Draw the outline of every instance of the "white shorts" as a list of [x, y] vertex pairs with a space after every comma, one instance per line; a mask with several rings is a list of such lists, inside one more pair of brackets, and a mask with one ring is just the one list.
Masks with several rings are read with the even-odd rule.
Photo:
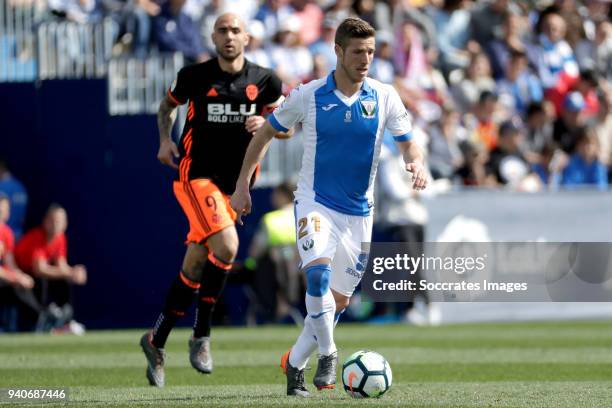
[[310, 199], [298, 198], [295, 203], [297, 246], [301, 261], [300, 267], [306, 266], [313, 261], [320, 258], [328, 258], [332, 260], [331, 266], [330, 287], [335, 291], [343, 295], [350, 297], [359, 283], [365, 270], [372, 231], [372, 213], [368, 216], [356, 216], [340, 213]]

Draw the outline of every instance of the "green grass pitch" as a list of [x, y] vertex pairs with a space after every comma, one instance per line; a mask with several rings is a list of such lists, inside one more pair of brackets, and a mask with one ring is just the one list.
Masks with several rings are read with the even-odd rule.
[[[245, 329], [217, 328], [213, 333], [214, 375], [200, 375], [189, 366], [187, 349], [188, 329], [175, 330], [170, 336], [166, 369], [166, 389], [155, 389], [148, 386], [144, 374], [145, 361], [138, 346], [140, 330], [88, 332], [84, 337], [37, 335], [0, 335], [0, 388], [59, 387], [68, 389], [70, 401], [63, 403], [44, 403], [45, 407], [55, 406], [90, 407], [121, 406], [125, 407], [314, 406], [495, 407], [612, 407], [612, 322], [562, 322], [556, 323], [484, 324], [420, 328], [405, 326], [341, 324], [335, 333], [341, 361], [356, 350], [365, 348], [377, 351], [388, 359], [393, 371], [393, 387], [381, 399], [353, 400], [339, 388], [333, 391], [317, 392], [308, 401], [285, 397], [285, 380], [278, 367], [279, 356], [292, 344], [300, 329], [294, 327], [270, 327]], [[311, 383], [314, 368], [307, 372], [308, 388], [314, 391]]]

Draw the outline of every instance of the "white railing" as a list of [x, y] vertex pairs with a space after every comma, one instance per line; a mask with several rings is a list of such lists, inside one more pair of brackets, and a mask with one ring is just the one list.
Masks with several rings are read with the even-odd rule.
[[160, 100], [163, 98], [172, 82], [175, 78], [178, 71], [184, 64], [182, 55], [178, 53], [172, 54], [162, 54], [149, 56], [145, 59], [131, 58], [119, 58], [110, 60], [108, 74], [108, 89], [109, 111], [111, 115], [152, 114], [157, 112]]
[[40, 24], [37, 29], [38, 57], [39, 68], [38, 79], [71, 79], [100, 78], [105, 77], [108, 63], [111, 57], [115, 31], [114, 24], [110, 18], [106, 18], [100, 23], [81, 24], [72, 22], [45, 22]]
[[284, 181], [289, 180], [295, 181], [298, 172], [301, 165], [301, 160], [303, 151], [302, 144], [302, 137], [299, 131], [292, 138], [285, 140], [274, 140], [271, 145], [262, 164], [260, 174], [254, 187], [272, 187], [277, 185]]
[[36, 69], [34, 28], [39, 14], [34, 2], [11, 0], [0, 0], [0, 82], [33, 81], [36, 77]]

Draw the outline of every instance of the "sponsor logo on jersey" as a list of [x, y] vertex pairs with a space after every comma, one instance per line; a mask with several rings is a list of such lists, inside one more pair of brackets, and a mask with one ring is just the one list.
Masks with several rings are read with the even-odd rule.
[[245, 121], [245, 117], [254, 115], [256, 112], [256, 104], [239, 104], [237, 109], [233, 108], [231, 103], [224, 104], [218, 103], [210, 103], [207, 105], [208, 113], [208, 121], [218, 123], [241, 123]]
[[324, 111], [328, 111], [337, 106], [339, 105], [334, 103], [333, 103], [322, 107], [323, 112]]
[[254, 84], [248, 84], [245, 90], [247, 98], [251, 101], [254, 101], [257, 97], [259, 93], [258, 87]]
[[312, 239], [307, 239], [302, 245], [303, 250], [306, 251], [307, 251], [313, 248], [314, 246], [314, 240]]
[[213, 87], [211, 87], [211, 88], [206, 95], [208, 97], [217, 97], [218, 95], [218, 94], [217, 90]]
[[368, 119], [372, 119], [375, 117], [376, 111], [376, 102], [371, 100], [363, 100], [365, 101], [360, 101], [361, 109], [362, 107], [361, 112], [363, 117]]

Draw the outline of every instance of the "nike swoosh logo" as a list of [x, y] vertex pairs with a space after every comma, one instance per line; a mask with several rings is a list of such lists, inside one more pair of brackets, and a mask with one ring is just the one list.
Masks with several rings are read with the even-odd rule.
[[324, 111], [328, 111], [337, 106], [339, 105], [336, 104], [328, 104], [330, 105], [323, 106], [322, 109]]
[[311, 318], [316, 319], [320, 317], [324, 314], [328, 312], [325, 311], [317, 314], [311, 315], [310, 314]]
[[356, 379], [357, 376], [355, 372], [351, 372], [348, 377], [349, 387], [351, 394], [354, 394], [353, 389], [353, 380]]

